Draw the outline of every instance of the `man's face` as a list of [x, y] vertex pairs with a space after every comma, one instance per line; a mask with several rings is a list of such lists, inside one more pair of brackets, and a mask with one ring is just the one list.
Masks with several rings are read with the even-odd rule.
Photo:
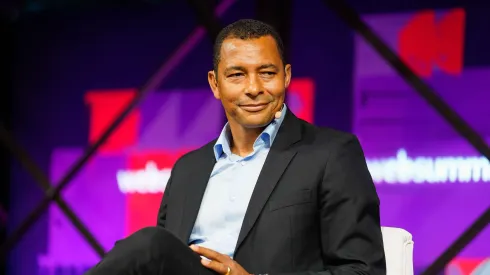
[[276, 112], [281, 110], [285, 95], [285, 91], [289, 84], [291, 76], [291, 66], [283, 64], [274, 39], [269, 35], [255, 39], [244, 40], [232, 38], [225, 39], [222, 44], [217, 74], [213, 71], [208, 72], [208, 80], [215, 98], [221, 100], [230, 124], [239, 124], [243, 127], [248, 128], [263, 127], [273, 120]]

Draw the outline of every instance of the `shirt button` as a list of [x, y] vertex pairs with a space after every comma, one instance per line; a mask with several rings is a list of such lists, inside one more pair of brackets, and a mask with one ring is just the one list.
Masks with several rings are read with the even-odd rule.
[[233, 197], [230, 197], [230, 201], [233, 201], [231, 202], [235, 201], [235, 196], [231, 196]]

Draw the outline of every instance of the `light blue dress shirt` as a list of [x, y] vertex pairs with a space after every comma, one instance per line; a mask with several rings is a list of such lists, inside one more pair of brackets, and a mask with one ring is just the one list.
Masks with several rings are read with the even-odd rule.
[[256, 183], [271, 146], [284, 119], [287, 109], [283, 104], [281, 117], [272, 121], [259, 136], [254, 143], [252, 153], [245, 157], [241, 157], [231, 153], [229, 137], [230, 131], [227, 123], [223, 129], [214, 147], [216, 162], [207, 185], [197, 218], [189, 240], [189, 244], [196, 244], [216, 251], [223, 254], [233, 257], [236, 245], [246, 211]]

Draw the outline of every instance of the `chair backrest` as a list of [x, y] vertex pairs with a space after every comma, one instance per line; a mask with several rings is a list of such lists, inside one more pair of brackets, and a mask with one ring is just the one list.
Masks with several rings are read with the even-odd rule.
[[382, 227], [382, 232], [386, 259], [387, 275], [413, 275], [413, 249], [414, 243], [412, 239], [412, 235], [404, 229], [391, 227]]

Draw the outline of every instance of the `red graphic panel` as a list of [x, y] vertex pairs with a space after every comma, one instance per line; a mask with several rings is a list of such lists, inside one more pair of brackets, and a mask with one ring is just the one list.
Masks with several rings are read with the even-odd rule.
[[451, 10], [443, 15], [438, 21], [434, 10], [429, 10], [418, 12], [413, 17], [400, 32], [399, 37], [399, 51], [402, 59], [420, 76], [428, 77], [432, 75], [433, 66], [437, 66], [443, 71], [447, 73], [456, 75], [461, 73], [463, 65], [465, 10], [459, 8]]
[[[163, 190], [157, 193], [146, 193], [144, 187], [142, 186], [141, 191], [132, 192], [126, 194], [126, 223], [125, 228], [126, 236], [142, 228], [149, 226], [156, 226], [157, 216], [163, 194]], [[175, 163], [181, 156], [190, 151], [189, 149], [185, 151], [177, 152], [158, 152], [138, 153], [130, 156], [128, 160], [128, 166], [131, 171], [144, 171], [148, 163], [152, 162], [156, 164], [158, 169], [171, 169]]]
[[314, 81], [309, 78], [296, 78], [292, 79], [288, 88], [288, 105], [297, 116], [302, 119], [308, 122], [313, 123], [314, 117], [314, 104], [315, 88]]
[[[488, 258], [486, 259], [473, 259], [461, 258], [457, 258], [450, 262], [450, 263], [447, 267], [445, 273], [447, 275], [463, 275], [484, 274], [488, 274], [484, 271], [490, 270], [489, 265], [490, 267], [490, 262]], [[474, 273], [479, 269], [481, 269], [479, 273]]]
[[[134, 89], [127, 89], [123, 90], [104, 90], [98, 91], [96, 90], [87, 92], [84, 99], [90, 108], [90, 123], [89, 142], [95, 142], [100, 136], [134, 97], [136, 92]], [[138, 131], [140, 119], [140, 114], [138, 110], [135, 110], [125, 119], [113, 133], [99, 150], [99, 152], [104, 153], [120, 154], [120, 150], [128, 146], [134, 145], [138, 140]]]

